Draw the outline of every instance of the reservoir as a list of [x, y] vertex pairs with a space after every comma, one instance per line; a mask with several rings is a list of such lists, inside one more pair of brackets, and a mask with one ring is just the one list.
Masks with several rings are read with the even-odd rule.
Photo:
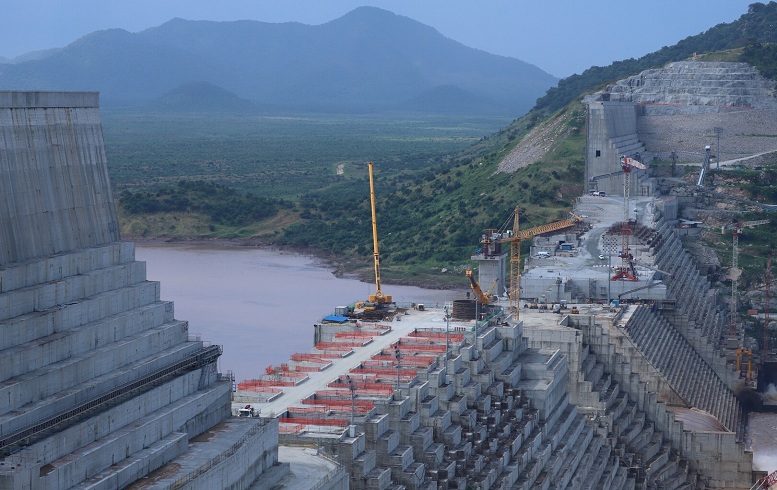
[[[250, 247], [180, 244], [136, 244], [136, 259], [146, 262], [148, 280], [161, 282], [161, 299], [174, 302], [176, 319], [189, 321], [189, 337], [196, 337], [208, 343], [222, 345], [224, 350], [219, 362], [219, 371], [233, 371], [237, 381], [260, 378], [267, 366], [287, 362], [293, 353], [310, 351], [313, 347], [313, 325], [326, 315], [333, 314], [336, 306], [346, 306], [374, 294], [376, 285], [348, 278], [338, 278], [313, 257]], [[463, 292], [454, 298], [455, 292], [382, 284], [382, 290], [400, 305], [412, 303], [439, 304], [463, 297]]]

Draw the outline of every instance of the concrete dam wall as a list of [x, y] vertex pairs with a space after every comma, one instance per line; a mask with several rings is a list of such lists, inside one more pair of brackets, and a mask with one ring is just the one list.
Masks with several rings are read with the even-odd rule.
[[[190, 488], [246, 488], [264, 472], [277, 465], [277, 420], [230, 418], [231, 380], [223, 378], [215, 367], [222, 348], [188, 340], [188, 323], [174, 318], [173, 303], [160, 299], [159, 283], [146, 280], [145, 263], [135, 261], [133, 243], [120, 242], [109, 182], [97, 93], [0, 92], [0, 489], [120, 489], [159, 470], [153, 481], [172, 481]], [[205, 445], [195, 439], [207, 429], [212, 432]]]
[[119, 241], [116, 213], [109, 184], [97, 93], [82, 93], [0, 92], [0, 238], [0, 266], [30, 259]]
[[[654, 158], [670, 162], [673, 155], [677, 162], [702, 164], [705, 146], [709, 145], [716, 151], [720, 142], [719, 161], [738, 159], [762, 153], [777, 151], [777, 100], [774, 82], [766, 79], [753, 67], [745, 63], [684, 61], [669, 64], [663, 68], [647, 70], [617, 82], [603, 91], [586, 98], [588, 108], [586, 160], [586, 180], [590, 189], [622, 195], [622, 172], [618, 159], [620, 155], [634, 156], [639, 153], [643, 162], [648, 163]], [[631, 195], [648, 195], [654, 191], [640, 172], [632, 172]]]

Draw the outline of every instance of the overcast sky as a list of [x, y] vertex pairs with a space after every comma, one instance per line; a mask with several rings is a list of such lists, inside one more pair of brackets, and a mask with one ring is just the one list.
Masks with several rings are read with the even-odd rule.
[[636, 58], [704, 31], [718, 24], [734, 21], [746, 12], [753, 0], [410, 0], [184, 0], [2, 0], [2, 27], [0, 31], [0, 56], [12, 58], [26, 52], [64, 46], [84, 35], [101, 29], [120, 28], [134, 32], [159, 25], [175, 17], [193, 20], [227, 21], [248, 19], [274, 23], [292, 21], [315, 25], [327, 22], [363, 5], [376, 6], [413, 19], [433, 27], [445, 36], [471, 47], [529, 62], [557, 77], [566, 77], [594, 65], [605, 66], [616, 60]]

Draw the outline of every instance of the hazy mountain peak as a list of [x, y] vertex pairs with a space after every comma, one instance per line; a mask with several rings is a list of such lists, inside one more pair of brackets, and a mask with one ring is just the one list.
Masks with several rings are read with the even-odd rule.
[[15, 64], [4, 64], [0, 74], [0, 89], [100, 90], [103, 105], [147, 103], [193, 80], [204, 81], [265, 107], [314, 111], [383, 111], [387, 110], [436, 111], [465, 110], [469, 113], [497, 113], [517, 117], [524, 113], [557, 79], [534, 66], [515, 59], [492, 55], [448, 39], [432, 28], [413, 20], [376, 7], [360, 7], [333, 21], [315, 26], [293, 23], [268, 23], [253, 21], [193, 21], [177, 18], [134, 34], [121, 29], [110, 29], [91, 33], [44, 59]]

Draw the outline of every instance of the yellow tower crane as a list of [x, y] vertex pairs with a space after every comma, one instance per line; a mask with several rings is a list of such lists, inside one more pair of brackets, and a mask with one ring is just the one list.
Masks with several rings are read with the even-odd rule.
[[513, 214], [513, 228], [511, 236], [498, 241], [502, 243], [511, 243], [510, 269], [510, 289], [509, 293], [510, 307], [510, 311], [516, 321], [519, 319], [520, 303], [520, 265], [521, 259], [520, 244], [522, 240], [530, 239], [534, 236], [571, 227], [582, 221], [583, 218], [572, 213], [571, 218], [523, 230], [519, 230], [519, 207], [516, 207]]
[[392, 297], [389, 295], [384, 295], [381, 290], [380, 267], [380, 259], [378, 239], [376, 213], [373, 168], [373, 162], [368, 163], [372, 222], [372, 230], [373, 236], [375, 285], [376, 289], [375, 294], [369, 296], [369, 302], [373, 303], [377, 306], [384, 304], [392, 303]]

